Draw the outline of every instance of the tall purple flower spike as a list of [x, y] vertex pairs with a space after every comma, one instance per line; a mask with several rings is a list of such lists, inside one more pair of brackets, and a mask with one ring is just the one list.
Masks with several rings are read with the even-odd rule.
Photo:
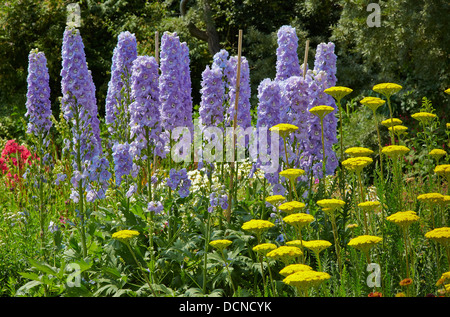
[[128, 107], [131, 100], [130, 96], [131, 92], [130, 84], [131, 70], [133, 61], [137, 58], [137, 44], [135, 35], [127, 31], [119, 33], [118, 42], [113, 52], [111, 71], [111, 78], [108, 84], [105, 109], [105, 121], [108, 126], [108, 130], [117, 140], [122, 142], [126, 141], [127, 127], [129, 123], [128, 118]]
[[188, 49], [185, 43], [181, 43], [176, 33], [165, 32], [162, 37], [161, 41], [160, 62], [160, 69], [161, 71], [159, 84], [160, 94], [160, 106], [162, 126], [166, 132], [170, 132], [177, 127], [187, 127], [193, 133], [192, 112], [191, 83], [189, 67], [189, 55]]
[[[308, 130], [307, 132], [309, 114], [308, 110], [309, 100], [309, 90], [308, 84], [303, 77], [293, 76], [285, 80], [282, 92], [282, 98], [283, 102], [286, 102], [286, 112], [282, 114], [283, 122], [292, 124], [298, 127], [297, 131], [290, 135], [288, 143], [292, 145], [287, 148], [289, 160], [293, 162], [290, 166], [297, 165], [300, 157], [305, 148], [305, 142], [308, 138]], [[292, 151], [295, 147], [295, 152]]]
[[[79, 30], [71, 27], [66, 27], [63, 38], [62, 53], [62, 61], [61, 80], [62, 94], [61, 107], [65, 120], [73, 122], [73, 138], [72, 142], [73, 146], [79, 142], [81, 146], [82, 160], [89, 160], [102, 152], [98, 114], [95, 92], [95, 87], [91, 73], [87, 66], [83, 42]], [[66, 145], [71, 142], [67, 139]], [[75, 147], [72, 147], [72, 151], [75, 152]]]
[[278, 31], [277, 35], [278, 39], [277, 57], [276, 66], [276, 80], [279, 81], [285, 80], [292, 76], [301, 76], [301, 71], [297, 52], [298, 44], [298, 39], [295, 28], [287, 25], [281, 27]]
[[50, 119], [51, 113], [49, 78], [47, 66], [47, 61], [44, 53], [40, 52], [36, 49], [31, 51], [29, 55], [28, 75], [27, 80], [28, 85], [26, 106], [27, 110], [25, 116], [27, 116], [29, 121], [27, 129], [27, 133], [45, 138], [52, 124]]
[[[133, 101], [129, 106], [130, 118], [130, 130], [133, 141], [130, 147], [133, 157], [141, 155], [141, 151], [151, 145], [153, 145], [159, 156], [161, 154], [162, 144], [160, 139], [161, 127], [161, 117], [159, 109], [159, 74], [158, 65], [154, 57], [146, 56], [138, 56], [133, 62], [131, 80], [132, 97]], [[151, 144], [147, 144], [148, 140]]]
[[[237, 124], [240, 127], [244, 129], [251, 126], [251, 118], [250, 107], [251, 109], [250, 99], [251, 95], [249, 67], [247, 59], [243, 56], [241, 56], [240, 79], [240, 85], [238, 105]], [[231, 56], [227, 63], [227, 79], [229, 87], [228, 98], [229, 102], [229, 106], [226, 110], [226, 115], [225, 120], [227, 126], [232, 126], [234, 118], [235, 109], [236, 91], [237, 70], [238, 56]]]
[[[107, 181], [102, 181], [98, 184], [100, 187], [97, 192], [90, 180], [94, 177], [90, 170], [92, 171], [92, 165], [102, 154], [98, 114], [95, 93], [95, 87], [91, 73], [88, 68], [84, 51], [84, 47], [80, 33], [76, 28], [70, 27], [66, 27], [63, 38], [62, 53], [61, 87], [62, 91], [61, 108], [65, 120], [71, 123], [72, 129], [72, 140], [64, 140], [66, 147], [63, 149], [69, 151], [73, 157], [73, 171], [71, 182], [73, 186], [70, 197], [76, 204], [79, 200], [81, 195], [86, 194], [86, 200], [91, 201], [103, 197], [107, 186]], [[95, 172], [100, 175], [96, 178], [100, 178], [101, 169], [106, 167], [103, 163], [101, 168], [94, 168]], [[80, 181], [82, 185], [82, 193], [79, 187]]]
[[338, 160], [335, 152], [332, 148], [333, 145], [338, 142], [337, 137], [337, 106], [333, 97], [323, 92], [326, 89], [336, 85], [337, 81], [336, 74], [337, 70], [336, 63], [337, 58], [334, 52], [335, 48], [335, 44], [332, 42], [319, 44], [316, 51], [314, 66], [315, 80], [318, 86], [316, 99], [319, 105], [327, 105], [336, 109], [324, 118], [324, 124], [325, 152], [327, 158], [326, 173], [330, 175], [334, 173], [338, 165]]
[[[265, 143], [258, 142], [259, 147], [259, 153], [265, 153], [269, 155], [271, 154], [271, 138], [269, 129], [273, 126], [281, 122], [280, 101], [281, 103], [281, 91], [279, 83], [266, 78], [258, 85], [258, 96], [257, 119], [256, 127], [258, 128], [259, 133], [261, 133], [261, 128], [265, 127], [267, 130], [267, 135], [266, 144], [267, 149], [263, 151], [261, 148]], [[278, 173], [265, 173], [266, 179], [272, 184], [276, 184], [278, 181]], [[280, 143], [279, 154], [280, 152], [282, 143]]]
[[224, 108], [223, 106], [225, 89], [222, 80], [222, 69], [217, 64], [213, 64], [211, 67], [207, 66], [206, 67], [202, 74], [201, 91], [201, 99], [199, 111], [199, 122], [201, 127], [217, 126], [224, 121]]

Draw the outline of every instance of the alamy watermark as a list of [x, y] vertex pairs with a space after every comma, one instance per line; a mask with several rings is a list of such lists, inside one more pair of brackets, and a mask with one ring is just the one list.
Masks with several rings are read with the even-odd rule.
[[368, 287], [380, 287], [381, 285], [381, 269], [379, 264], [375, 263], [370, 263], [369, 265], [368, 263], [366, 270], [371, 273], [367, 276], [366, 283]]
[[235, 130], [232, 126], [223, 128], [215, 126], [211, 126], [201, 127], [195, 119], [193, 131], [186, 127], [177, 127], [172, 130], [169, 137], [171, 141], [170, 154], [173, 161], [178, 162], [211, 162], [242, 162], [248, 158], [251, 161], [260, 163], [261, 170], [267, 173], [273, 173], [278, 171], [280, 154], [280, 135], [276, 132], [272, 134], [268, 127], [260, 127], [256, 128], [251, 126], [244, 129], [238, 126]]
[[370, 3], [367, 7], [366, 12], [371, 12], [368, 16], [366, 20], [367, 25], [370, 27], [381, 27], [381, 9], [379, 4], [375, 3]]

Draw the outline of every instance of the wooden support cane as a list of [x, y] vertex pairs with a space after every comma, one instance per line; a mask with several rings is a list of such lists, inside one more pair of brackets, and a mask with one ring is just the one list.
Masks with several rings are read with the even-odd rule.
[[231, 209], [233, 188], [235, 159], [236, 136], [237, 120], [238, 106], [240, 87], [240, 80], [241, 60], [242, 38], [242, 30], [239, 30], [238, 47], [238, 54], [237, 71], [236, 88], [236, 92], [234, 108], [233, 131], [233, 139], [232, 158], [230, 168], [230, 193], [228, 197], [228, 204], [226, 214], [227, 221], [230, 222], [231, 218]]

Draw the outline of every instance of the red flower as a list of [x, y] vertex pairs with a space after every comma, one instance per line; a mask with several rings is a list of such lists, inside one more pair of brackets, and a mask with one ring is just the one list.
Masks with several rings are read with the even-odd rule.
[[[15, 183], [19, 181], [23, 174], [23, 170], [27, 164], [31, 166], [33, 159], [38, 159], [36, 155], [32, 156], [30, 151], [24, 146], [22, 146], [16, 143], [15, 140], [8, 140], [1, 154], [0, 161], [0, 169], [2, 174], [6, 174], [8, 179], [7, 182], [9, 187], [14, 187]], [[13, 176], [12, 173], [16, 173]]]

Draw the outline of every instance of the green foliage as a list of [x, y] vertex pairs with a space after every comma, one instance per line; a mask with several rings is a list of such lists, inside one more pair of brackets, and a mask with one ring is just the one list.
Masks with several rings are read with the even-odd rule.
[[[409, 87], [414, 92], [408, 97], [416, 102], [420, 102], [421, 97], [426, 95], [436, 104], [440, 105], [445, 101], [443, 91], [448, 88], [450, 69], [449, 57], [447, 53], [450, 42], [449, 37], [442, 31], [450, 28], [448, 14], [450, 4], [446, 1], [440, 0], [431, 2], [419, 0], [409, 1], [378, 1], [381, 9], [381, 27], [368, 27], [367, 18], [371, 12], [366, 12], [367, 5], [373, 1], [366, 0], [339, 1], [342, 11], [339, 21], [333, 28], [331, 39], [338, 45], [338, 81], [344, 86], [352, 87], [357, 90], [364, 89], [371, 89], [374, 84], [381, 82], [392, 82], [399, 83], [404, 87]], [[402, 113], [403, 108], [397, 108], [398, 112]]]

